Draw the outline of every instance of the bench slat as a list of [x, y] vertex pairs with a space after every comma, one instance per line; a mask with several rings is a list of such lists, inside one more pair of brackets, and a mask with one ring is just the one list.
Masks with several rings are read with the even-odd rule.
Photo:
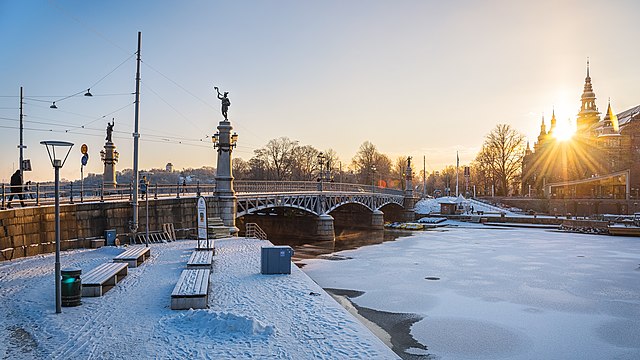
[[132, 247], [134, 248], [130, 248], [117, 256], [113, 259], [120, 259], [125, 260], [136, 259], [141, 256], [146, 255], [146, 253], [150, 252], [150, 248], [146, 247]]
[[195, 250], [192, 254], [187, 264], [187, 266], [210, 265], [212, 264], [213, 255], [213, 251], [209, 250]]
[[126, 263], [106, 263], [100, 265], [81, 277], [83, 285], [100, 285], [104, 283], [129, 265]]
[[208, 288], [210, 273], [210, 269], [188, 269], [182, 271], [181, 275], [171, 295], [173, 297], [205, 296], [208, 292]]

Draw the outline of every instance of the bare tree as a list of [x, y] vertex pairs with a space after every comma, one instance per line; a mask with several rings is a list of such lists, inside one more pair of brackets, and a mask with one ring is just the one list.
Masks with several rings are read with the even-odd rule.
[[291, 179], [293, 164], [294, 166], [294, 151], [298, 146], [298, 141], [291, 140], [287, 137], [281, 137], [279, 138], [270, 140], [265, 147], [254, 151], [256, 161], [254, 163], [261, 163], [265, 168], [268, 178], [274, 180], [287, 180]]
[[378, 180], [388, 179], [391, 168], [391, 161], [386, 155], [379, 153], [375, 145], [368, 141], [365, 141], [360, 147], [357, 153], [352, 159], [351, 166], [356, 172], [361, 183], [367, 184], [374, 183], [378, 183]]
[[524, 136], [506, 124], [498, 124], [486, 137], [481, 150], [476, 157], [476, 162], [480, 168], [489, 173], [489, 177], [493, 180], [496, 195], [509, 195], [519, 179], [522, 166], [522, 159], [524, 155]]

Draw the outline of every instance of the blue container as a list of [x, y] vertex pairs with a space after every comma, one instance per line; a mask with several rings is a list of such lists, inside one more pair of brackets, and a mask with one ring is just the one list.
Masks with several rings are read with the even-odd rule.
[[104, 231], [104, 236], [106, 243], [107, 246], [115, 246], [116, 234], [116, 229], [110, 229]]
[[289, 246], [266, 246], [261, 248], [261, 274], [291, 274], [291, 258], [294, 253], [293, 249]]

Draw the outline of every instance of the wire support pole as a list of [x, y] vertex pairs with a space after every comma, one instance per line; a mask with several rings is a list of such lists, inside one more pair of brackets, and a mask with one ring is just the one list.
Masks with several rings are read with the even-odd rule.
[[141, 59], [140, 55], [141, 51], [141, 32], [138, 32], [137, 62], [136, 63], [136, 79], [135, 102], [135, 108], [134, 129], [133, 138], [134, 142], [133, 167], [134, 176], [133, 195], [132, 203], [133, 217], [131, 226], [132, 238], [135, 242], [136, 233], [138, 229], [138, 190], [139, 174], [138, 163], [139, 151], [138, 147], [139, 139], [139, 108], [140, 86], [140, 65]]

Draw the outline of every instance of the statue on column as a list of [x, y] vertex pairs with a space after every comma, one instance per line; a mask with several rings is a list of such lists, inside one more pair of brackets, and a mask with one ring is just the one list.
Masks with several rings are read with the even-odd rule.
[[106, 131], [107, 135], [105, 140], [108, 142], [112, 142], [112, 134], [115, 121], [116, 120], [112, 119], [112, 123], [108, 123]]
[[225, 120], [228, 120], [227, 114], [230, 104], [231, 106], [230, 101], [228, 97], [227, 98], [228, 92], [224, 92], [224, 94], [221, 94], [217, 86], [213, 88], [217, 91], [217, 96], [220, 101], [221, 99], [221, 108], [222, 116], [223, 114]]
[[412, 157], [410, 155], [407, 159], [407, 167], [410, 168], [411, 168], [411, 161]]

